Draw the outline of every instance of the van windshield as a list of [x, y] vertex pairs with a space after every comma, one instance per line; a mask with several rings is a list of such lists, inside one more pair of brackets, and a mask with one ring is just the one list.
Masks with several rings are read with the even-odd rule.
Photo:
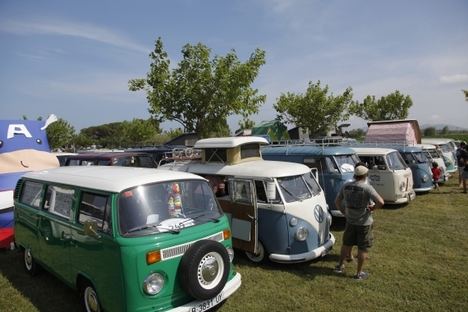
[[118, 203], [119, 220], [120, 232], [125, 236], [140, 236], [160, 232], [179, 232], [181, 229], [199, 224], [213, 221], [217, 222], [222, 213], [214, 196], [213, 192], [206, 181], [194, 180], [187, 180], [183, 181], [174, 181], [158, 183], [141, 186], [126, 190], [120, 193]]
[[358, 157], [356, 155], [350, 154], [352, 155], [342, 155], [334, 156], [339, 168], [342, 173], [350, 172], [354, 172], [354, 168], [355, 166], [359, 161]]
[[297, 201], [301, 201], [305, 199], [309, 198], [320, 193], [320, 188], [310, 172], [303, 175], [287, 177], [279, 178], [277, 180], [284, 198], [287, 203]]
[[406, 152], [401, 154], [406, 163], [409, 164], [424, 163], [428, 162], [428, 160], [426, 154], [422, 152]]
[[387, 158], [387, 162], [390, 170], [402, 170], [407, 168], [407, 166], [403, 160], [399, 152], [395, 151], [388, 154], [386, 158]]

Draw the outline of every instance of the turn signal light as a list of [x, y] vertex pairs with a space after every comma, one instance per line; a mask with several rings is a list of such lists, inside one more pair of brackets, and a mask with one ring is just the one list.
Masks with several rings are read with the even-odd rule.
[[228, 229], [227, 229], [223, 231], [223, 236], [224, 240], [227, 240], [231, 238], [231, 231]]
[[160, 251], [151, 251], [146, 254], [146, 261], [148, 265], [156, 263], [160, 261], [161, 261], [161, 255]]

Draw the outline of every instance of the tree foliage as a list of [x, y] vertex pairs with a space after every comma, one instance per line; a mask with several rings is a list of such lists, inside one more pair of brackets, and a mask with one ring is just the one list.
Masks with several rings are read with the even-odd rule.
[[386, 96], [381, 97], [378, 101], [374, 96], [367, 96], [362, 103], [353, 103], [350, 107], [350, 112], [366, 120], [372, 121], [385, 120], [406, 119], [409, 113], [409, 109], [413, 103], [410, 96], [401, 94], [398, 90]]
[[336, 127], [337, 123], [343, 120], [347, 120], [349, 116], [348, 108], [352, 101], [352, 90], [349, 86], [341, 95], [334, 96], [331, 92], [329, 95], [329, 89], [328, 85], [322, 88], [320, 81], [316, 83], [309, 82], [308, 88], [304, 94], [285, 93], [281, 95], [274, 107], [278, 113], [278, 118], [283, 121], [294, 124], [299, 127], [308, 128], [312, 135], [320, 134], [324, 134], [329, 130]]
[[257, 49], [252, 53], [246, 62], [240, 62], [234, 50], [223, 56], [210, 57], [211, 51], [207, 46], [200, 43], [196, 45], [186, 44], [182, 49], [182, 59], [178, 64], [177, 68], [170, 70], [170, 62], [160, 37], [155, 44], [155, 49], [150, 55], [151, 63], [146, 78], [129, 80], [129, 87], [131, 91], [145, 90], [149, 104], [149, 111], [156, 120], [160, 121], [171, 120], [179, 122], [184, 128], [186, 132], [196, 132], [203, 137], [207, 136], [211, 133], [226, 132], [227, 117], [232, 114], [245, 114], [249, 115], [257, 112], [259, 107], [266, 99], [265, 95], [259, 95], [257, 89], [253, 89], [251, 85], [257, 76], [260, 68], [265, 62], [265, 51]]
[[57, 148], [66, 149], [70, 148], [73, 144], [74, 139], [75, 135], [75, 130], [73, 126], [65, 120], [60, 117], [58, 120], [50, 124], [46, 129], [47, 136], [49, 144], [52, 150]]
[[436, 128], [434, 127], [429, 127], [425, 129], [424, 129], [423, 133], [425, 137], [434, 137], [436, 134]]
[[110, 123], [97, 126], [88, 127], [81, 130], [79, 140], [79, 146], [88, 146], [92, 144], [104, 148], [122, 148], [149, 145], [153, 145], [155, 138], [160, 131], [158, 122], [152, 119], [143, 120], [141, 119], [134, 119], [131, 121], [127, 121]]

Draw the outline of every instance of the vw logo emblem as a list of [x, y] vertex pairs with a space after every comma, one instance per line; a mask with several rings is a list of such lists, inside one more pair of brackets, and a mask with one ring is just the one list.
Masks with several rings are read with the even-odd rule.
[[317, 222], [322, 223], [324, 220], [324, 212], [321, 206], [320, 205], [316, 205], [314, 209], [314, 216], [317, 221]]

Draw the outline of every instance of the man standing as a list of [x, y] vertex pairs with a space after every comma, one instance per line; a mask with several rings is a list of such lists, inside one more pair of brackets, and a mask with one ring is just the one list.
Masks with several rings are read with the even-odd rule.
[[[368, 274], [362, 270], [365, 261], [368, 255], [368, 250], [372, 245], [373, 241], [372, 228], [373, 220], [372, 211], [383, 206], [384, 202], [382, 198], [371, 185], [367, 184], [366, 181], [368, 170], [365, 166], [356, 166], [354, 173], [354, 181], [346, 183], [342, 188], [337, 196], [335, 203], [336, 207], [340, 207], [340, 209], [346, 218], [346, 226], [343, 235], [343, 244], [341, 250], [340, 260], [334, 271], [340, 273], [344, 273], [344, 261], [354, 245], [358, 245], [358, 257], [357, 272], [354, 277], [359, 280], [368, 278]], [[373, 201], [375, 204], [368, 204]]]

